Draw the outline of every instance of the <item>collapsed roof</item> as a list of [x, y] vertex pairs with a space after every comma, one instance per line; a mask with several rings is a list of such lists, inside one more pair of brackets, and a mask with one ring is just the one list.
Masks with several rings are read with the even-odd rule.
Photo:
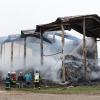
[[44, 33], [46, 31], [57, 31], [61, 30], [61, 22], [63, 25], [65, 30], [68, 30], [73, 29], [78, 32], [82, 34], [83, 34], [83, 18], [85, 18], [85, 28], [86, 26], [85, 30], [86, 32], [86, 36], [90, 37], [99, 38], [100, 38], [100, 17], [98, 15], [94, 14], [92, 15], [78, 16], [63, 17], [61, 17], [57, 18], [57, 20], [53, 22], [48, 24], [38, 25], [37, 24], [35, 32], [40, 32]]

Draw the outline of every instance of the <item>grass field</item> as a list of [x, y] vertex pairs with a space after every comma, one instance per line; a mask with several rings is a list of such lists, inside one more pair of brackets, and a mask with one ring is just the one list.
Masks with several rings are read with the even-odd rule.
[[53, 87], [44, 87], [46, 88], [42, 87], [41, 87], [40, 91], [39, 89], [27, 88], [18, 89], [20, 92], [20, 90], [23, 91], [28, 91], [36, 93], [44, 93], [57, 94], [100, 94], [100, 86], [78, 86], [76, 87], [68, 87], [70, 88], [66, 87], [55, 87], [57, 88]]

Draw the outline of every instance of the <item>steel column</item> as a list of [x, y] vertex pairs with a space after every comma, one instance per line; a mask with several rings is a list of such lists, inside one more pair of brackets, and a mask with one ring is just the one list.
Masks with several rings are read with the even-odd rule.
[[53, 33], [53, 44], [55, 41], [55, 33]]
[[4, 48], [3, 52], [4, 50], [3, 54], [4, 52], [4, 58], [3, 56], [4, 59], [3, 60], [5, 65], [5, 55], [6, 57], [5, 52], [5, 42], [3, 45], [3, 50]]
[[62, 37], [62, 74], [63, 82], [65, 82], [66, 81], [65, 72], [64, 59], [64, 28], [62, 23], [61, 24]]
[[2, 45], [4, 44], [1, 44], [0, 49], [0, 55], [2, 59]]
[[3, 45], [1, 42], [0, 49], [0, 54], [1, 60], [0, 58], [1, 62], [1, 66], [2, 64], [2, 51], [3, 47], [2, 49]]
[[95, 44], [94, 56], [95, 62], [96, 60], [96, 64], [98, 64], [98, 51], [97, 42], [96, 38], [94, 38]]
[[13, 45], [14, 45], [12, 41], [11, 43], [11, 71], [13, 71]]
[[87, 81], [87, 67], [86, 63], [87, 65], [86, 57], [87, 53], [86, 46], [86, 40], [85, 36], [86, 36], [85, 30], [86, 30], [85, 26], [86, 26], [85, 18], [83, 18], [83, 59], [84, 71], [85, 78]]
[[26, 36], [24, 39], [24, 65], [26, 71]]
[[41, 66], [43, 66], [43, 33], [41, 29], [40, 32], [40, 40], [41, 38], [40, 48], [41, 52], [40, 50], [41, 54]]

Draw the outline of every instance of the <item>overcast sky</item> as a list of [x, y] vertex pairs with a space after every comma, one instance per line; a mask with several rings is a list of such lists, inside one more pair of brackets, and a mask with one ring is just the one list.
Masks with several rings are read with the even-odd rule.
[[77, 15], [92, 14], [96, 14], [100, 15], [100, 4], [99, 2], [100, 0], [0, 0], [0, 36], [11, 34], [20, 34], [20, 31], [23, 29], [31, 29], [35, 28], [36, 25], [39, 24], [47, 23], [53, 21], [58, 17], [68, 16]]

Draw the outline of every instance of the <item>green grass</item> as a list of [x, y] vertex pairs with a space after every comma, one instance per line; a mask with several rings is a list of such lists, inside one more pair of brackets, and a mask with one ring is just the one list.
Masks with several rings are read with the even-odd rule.
[[77, 86], [79, 87], [66, 88], [68, 87], [63, 88], [65, 87], [57, 87], [55, 88], [51, 87], [47, 87], [43, 88], [43, 87], [39, 90], [40, 89], [26, 88], [18, 89], [16, 90], [24, 91], [28, 91], [36, 93], [44, 93], [57, 94], [100, 94], [100, 86]]

